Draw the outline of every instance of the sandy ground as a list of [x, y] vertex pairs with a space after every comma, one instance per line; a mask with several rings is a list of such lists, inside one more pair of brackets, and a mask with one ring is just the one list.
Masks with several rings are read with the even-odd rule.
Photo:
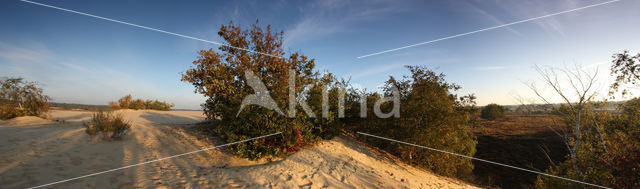
[[[269, 163], [250, 161], [234, 157], [222, 149], [215, 149], [133, 167], [48, 186], [48, 188], [470, 188], [474, 187], [457, 180], [446, 178], [406, 165], [383, 153], [371, 149], [345, 137], [337, 137], [332, 140], [323, 142], [313, 147], [305, 149], [282, 160]], [[91, 112], [53, 110], [50, 121], [35, 117], [22, 117], [0, 122], [0, 188], [27, 188], [161, 158], [205, 148], [223, 143], [216, 138], [203, 136], [193, 132], [196, 123], [204, 119], [201, 111], [136, 111], [128, 110], [120, 111], [133, 125], [132, 131], [120, 141], [103, 141], [98, 137], [92, 140], [85, 132], [81, 122], [88, 120]]]

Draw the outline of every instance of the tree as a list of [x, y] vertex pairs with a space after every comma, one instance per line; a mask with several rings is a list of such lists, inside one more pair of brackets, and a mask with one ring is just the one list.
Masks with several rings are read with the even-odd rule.
[[[591, 147], [592, 143], [588, 143], [582, 144], [583, 139], [586, 135], [584, 127], [593, 127], [593, 125], [589, 125], [591, 109], [592, 101], [596, 94], [595, 87], [597, 71], [590, 73], [585, 70], [581, 69], [577, 66], [574, 70], [551, 68], [542, 68], [536, 65], [536, 69], [540, 75], [544, 84], [552, 90], [564, 103], [558, 111], [562, 114], [565, 119], [565, 123], [568, 128], [560, 131], [564, 133], [555, 132], [564, 139], [564, 143], [568, 149], [573, 168], [571, 172], [577, 174], [571, 176], [578, 176], [578, 179], [584, 179], [587, 167], [580, 166], [580, 161], [585, 161], [578, 158], [581, 145]], [[537, 87], [535, 83], [531, 83], [527, 86], [545, 103], [551, 105], [551, 103], [546, 96], [543, 95], [543, 90]], [[564, 74], [564, 82], [561, 82], [561, 76], [558, 75], [558, 71]], [[564, 88], [569, 85], [569, 90]], [[564, 132], [569, 130], [571, 134]], [[596, 127], [599, 131], [602, 128]]]
[[118, 100], [119, 107], [122, 108], [128, 109], [130, 106], [132, 102], [132, 97], [129, 93], [129, 95], [127, 95], [123, 97]]
[[[283, 32], [272, 32], [269, 24], [264, 30], [257, 23], [252, 25], [250, 30], [244, 30], [232, 23], [221, 26], [218, 35], [226, 41], [225, 45], [220, 46], [217, 52], [212, 49], [199, 51], [199, 55], [193, 63], [192, 67], [182, 74], [182, 81], [193, 84], [196, 93], [203, 94], [207, 99], [202, 106], [209, 120], [220, 120], [216, 126], [215, 131], [227, 141], [232, 142], [258, 136], [281, 132], [280, 136], [273, 137], [254, 143], [242, 143], [233, 147], [240, 156], [254, 159], [266, 156], [279, 156], [296, 151], [299, 147], [316, 141], [327, 131], [327, 127], [335, 118], [312, 119], [306, 115], [302, 108], [302, 103], [306, 103], [316, 116], [321, 114], [317, 101], [322, 98], [318, 91], [325, 85], [330, 89], [334, 88], [335, 80], [330, 74], [322, 75], [314, 70], [315, 60], [296, 52], [286, 56], [282, 46]], [[251, 94], [264, 100], [268, 97], [272, 99], [272, 108], [282, 108], [282, 111], [251, 105], [243, 104], [243, 99]], [[248, 80], [256, 80], [265, 84], [258, 87], [266, 93], [259, 93]], [[329, 112], [330, 115], [336, 115], [335, 112]]]
[[37, 86], [37, 83], [33, 82], [28, 82], [21, 78], [8, 78], [0, 81], [1, 90], [0, 88], [0, 119], [8, 119], [19, 116], [43, 116], [48, 110], [50, 97], [43, 94], [43, 90]]
[[[576, 66], [575, 70], [546, 68], [536, 67], [544, 82], [564, 103], [553, 110], [563, 118], [564, 129], [556, 130], [550, 127], [558, 136], [562, 137], [569, 152], [567, 160], [555, 166], [550, 167], [547, 171], [549, 174], [562, 176], [602, 186], [615, 186], [612, 182], [621, 179], [620, 173], [611, 168], [612, 164], [624, 162], [637, 166], [639, 165], [628, 162], [637, 156], [637, 148], [620, 147], [629, 141], [621, 141], [615, 138], [620, 138], [627, 133], [638, 133], [633, 130], [615, 120], [622, 119], [605, 111], [597, 111], [597, 108], [601, 107], [607, 102], [597, 102], [593, 100], [597, 93], [594, 86], [596, 82], [597, 70], [593, 72], [589, 72]], [[581, 188], [585, 185], [540, 175], [535, 185], [539, 188]], [[543, 90], [539, 89], [532, 82], [529, 86], [540, 99], [550, 105], [549, 101], [542, 95]], [[623, 152], [622, 160], [613, 158], [614, 152]], [[558, 70], [563, 73], [564, 77], [558, 76]], [[633, 168], [628, 169], [622, 166], [621, 170], [633, 170]], [[631, 144], [638, 145], [637, 141]], [[628, 178], [626, 174], [623, 178]]]
[[619, 110], [620, 114], [613, 115], [607, 124], [609, 127], [605, 130], [607, 137], [608, 150], [602, 159], [600, 166], [597, 170], [601, 171], [600, 175], [602, 175], [600, 182], [616, 188], [640, 188], [640, 98], [634, 98], [620, 105]]
[[[351, 130], [358, 131], [391, 138], [414, 144], [470, 156], [475, 153], [476, 141], [471, 129], [470, 113], [474, 112], [475, 96], [471, 95], [459, 97], [452, 92], [461, 89], [458, 85], [446, 82], [443, 74], [437, 74], [425, 67], [419, 66], [406, 66], [412, 74], [401, 80], [392, 77], [384, 84], [384, 94], [372, 93], [361, 95], [352, 94], [347, 96], [360, 96], [360, 98], [367, 98], [367, 108], [371, 109], [374, 105], [369, 103], [377, 99], [390, 96], [393, 90], [398, 91], [401, 106], [399, 118], [394, 117], [383, 119], [368, 115], [365, 119], [355, 116], [348, 116], [348, 125], [354, 125]], [[367, 142], [398, 156], [403, 160], [411, 164], [426, 168], [441, 175], [457, 177], [463, 179], [470, 179], [473, 165], [470, 159], [463, 158], [412, 146], [373, 139], [368, 139]], [[352, 102], [347, 100], [346, 104], [352, 104], [352, 109], [358, 110], [358, 99], [351, 99]], [[382, 112], [391, 112], [391, 104], [382, 105]], [[357, 115], [359, 111], [351, 111]]]
[[[622, 53], [614, 54], [611, 69], [611, 75], [616, 78], [615, 82], [610, 86], [610, 94], [612, 97], [615, 92], [619, 91], [619, 87], [627, 84], [636, 85], [640, 84], [640, 53], [634, 55], [630, 55], [628, 51], [624, 50]], [[628, 89], [623, 89], [622, 94], [623, 96], [628, 93]]]
[[489, 104], [482, 109], [481, 113], [481, 117], [485, 119], [491, 120], [495, 120], [495, 119], [504, 117], [505, 115], [505, 110], [502, 106], [495, 104], [491, 103], [493, 104]]

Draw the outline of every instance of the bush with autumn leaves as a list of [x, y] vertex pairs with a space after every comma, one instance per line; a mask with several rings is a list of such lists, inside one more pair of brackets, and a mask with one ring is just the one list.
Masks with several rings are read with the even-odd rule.
[[[281, 134], [251, 143], [242, 143], [232, 146], [239, 156], [254, 159], [273, 156], [281, 156], [297, 151], [300, 147], [318, 141], [334, 132], [331, 127], [335, 120], [335, 109], [330, 110], [328, 118], [312, 118], [299, 106], [289, 106], [289, 92], [293, 93], [298, 103], [303, 98], [317, 117], [321, 116], [321, 104], [323, 87], [327, 86], [332, 99], [336, 97], [338, 81], [330, 74], [320, 74], [315, 68], [315, 60], [297, 52], [288, 54], [283, 50], [282, 43], [283, 32], [272, 32], [269, 25], [264, 30], [255, 24], [248, 30], [244, 30], [232, 23], [220, 27], [219, 35], [228, 45], [221, 46], [218, 50], [201, 50], [192, 67], [182, 74], [182, 80], [194, 84], [196, 92], [204, 95], [207, 99], [202, 106], [209, 120], [213, 120], [215, 124], [214, 130], [229, 143], [259, 136], [282, 132]], [[249, 85], [247, 81], [247, 70], [259, 78], [280, 111], [276, 111], [259, 106], [249, 105], [240, 110], [242, 106], [242, 100], [249, 95], [256, 93]], [[295, 74], [293, 80], [295, 87], [289, 91], [290, 74]], [[293, 116], [289, 115], [290, 107], [294, 107]]]
[[[403, 80], [392, 78], [387, 82], [384, 93], [372, 93], [350, 87], [349, 82], [336, 79], [331, 73], [321, 74], [315, 69], [315, 60], [297, 52], [286, 54], [282, 46], [283, 32], [272, 32], [270, 25], [263, 29], [256, 23], [248, 30], [244, 30], [239, 26], [232, 23], [221, 26], [218, 35], [227, 42], [217, 50], [201, 50], [192, 67], [182, 74], [182, 81], [188, 82], [195, 86], [195, 92], [203, 95], [208, 98], [202, 106], [216, 133], [228, 142], [240, 141], [259, 136], [282, 132], [282, 134], [260, 139], [247, 143], [240, 143], [231, 147], [239, 156], [254, 159], [266, 157], [282, 156], [296, 151], [305, 146], [333, 136], [340, 130], [347, 132], [363, 131], [472, 156], [475, 151], [475, 140], [470, 129], [468, 107], [473, 101], [473, 96], [461, 98], [453, 93], [459, 86], [444, 81], [444, 75], [435, 73], [424, 67], [408, 67], [412, 74]], [[367, 140], [372, 144], [383, 148], [410, 162], [445, 175], [468, 177], [473, 167], [470, 160], [412, 147], [377, 140]], [[393, 95], [393, 88], [398, 89], [401, 100], [400, 117], [386, 118], [378, 118], [372, 113], [376, 100]], [[278, 110], [254, 105], [243, 106], [242, 102], [245, 97], [258, 93], [248, 81], [249, 73], [258, 78], [263, 84]], [[312, 112], [305, 112], [300, 105], [290, 106], [290, 92], [296, 97], [294, 104], [305, 102]], [[389, 101], [378, 105], [383, 112], [390, 112], [394, 107]], [[360, 103], [366, 98], [367, 118], [361, 118]], [[344, 117], [339, 116], [338, 106], [340, 100], [344, 100]], [[322, 103], [323, 97], [328, 99], [329, 109], [323, 112]], [[289, 82], [294, 82], [294, 88], [289, 90]], [[294, 109], [293, 116], [289, 115], [290, 109]], [[291, 81], [290, 74], [294, 75]], [[323, 96], [325, 90], [327, 95]]]

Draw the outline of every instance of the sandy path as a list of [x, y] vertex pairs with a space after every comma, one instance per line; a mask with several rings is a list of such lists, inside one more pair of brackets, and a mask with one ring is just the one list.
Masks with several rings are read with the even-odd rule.
[[[361, 145], [349, 139], [339, 137], [302, 151], [280, 161], [264, 164], [233, 157], [217, 150], [207, 151], [76, 180], [51, 186], [50, 188], [146, 188], [153, 187], [186, 188], [358, 188], [458, 188], [470, 186], [455, 180], [442, 177], [408, 166], [384, 155]], [[184, 131], [204, 118], [201, 111], [136, 111], [126, 110], [121, 112], [133, 125], [132, 132], [120, 141], [102, 141], [98, 139], [90, 140], [81, 123], [89, 118], [91, 112], [54, 110], [50, 113], [54, 120], [65, 120], [64, 123], [26, 117], [0, 122], [0, 188], [26, 188], [160, 158], [192, 151], [220, 143], [220, 141]]]

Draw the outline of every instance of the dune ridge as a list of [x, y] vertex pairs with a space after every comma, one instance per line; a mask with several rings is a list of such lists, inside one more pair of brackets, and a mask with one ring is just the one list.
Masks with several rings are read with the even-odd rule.
[[[235, 157], [223, 149], [216, 149], [134, 167], [54, 185], [51, 188], [130, 188], [134, 187], [201, 188], [475, 188], [472, 186], [457, 180], [436, 175], [424, 170], [409, 166], [386, 154], [363, 145], [347, 137], [341, 136], [315, 145], [283, 159], [272, 162], [260, 161], [252, 161]], [[102, 141], [98, 138], [91, 139], [85, 132], [81, 122], [89, 120], [91, 112], [83, 111], [52, 110], [51, 115], [53, 121], [35, 117], [24, 117], [0, 122], [0, 184], [0, 188], [22, 188], [35, 186], [84, 175], [188, 152], [215, 145], [223, 144], [222, 140], [195, 131], [196, 123], [203, 121], [204, 117], [200, 111], [188, 111], [118, 110], [133, 124], [132, 131], [121, 141]]]

